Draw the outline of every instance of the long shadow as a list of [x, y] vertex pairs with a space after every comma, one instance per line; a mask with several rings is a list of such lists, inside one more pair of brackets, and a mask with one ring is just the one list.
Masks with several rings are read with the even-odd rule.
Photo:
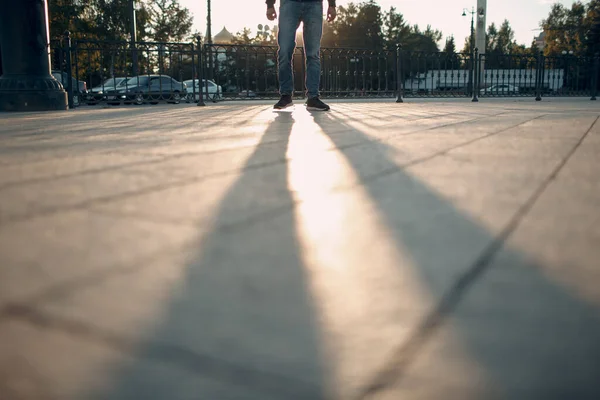
[[[291, 195], [288, 189], [288, 163], [282, 163], [266, 170], [246, 170], [226, 192], [214, 215], [214, 226], [200, 242], [194, 258], [187, 266], [176, 295], [170, 301], [156, 327], [146, 333], [132, 364], [116, 370], [107, 390], [95, 394], [90, 398], [115, 400], [126, 399], [164, 400], [195, 399], [324, 399], [324, 372], [320, 347], [319, 329], [301, 257]], [[292, 113], [280, 113], [268, 126], [259, 145], [247, 161], [248, 166], [278, 151], [284, 160], [294, 121]], [[282, 140], [274, 147], [267, 144], [275, 140]]]
[[[328, 131], [344, 126], [350, 141], [368, 141], [370, 136], [329, 113], [314, 113], [313, 119], [336, 146], [353, 168], [399, 249], [406, 249], [417, 270], [417, 275], [437, 305], [423, 320], [407, 341], [401, 343], [356, 397], [362, 399], [375, 398], [387, 390], [400, 390], [402, 384], [415, 385], [409, 378], [417, 378], [417, 385], [438, 388], [432, 398], [456, 398], [517, 399], [600, 399], [600, 314], [598, 308], [558, 283], [545, 276], [543, 266], [537, 265], [520, 252], [507, 246], [503, 240], [511, 233], [509, 229], [497, 236], [400, 167], [389, 157], [395, 150], [383, 144], [365, 146], [358, 151], [344, 147], [339, 134], [329, 136]], [[490, 381], [483, 388], [474, 376], [469, 382], [483, 392], [469, 393], [468, 388], [444, 387], [447, 375], [452, 375], [453, 359], [460, 350], [443, 348], [431, 362], [415, 372], [411, 369], [427, 345], [439, 341], [449, 328], [457, 334], [461, 347]], [[378, 160], [378, 171], [365, 171], [365, 166], [373, 165], [364, 160]]]

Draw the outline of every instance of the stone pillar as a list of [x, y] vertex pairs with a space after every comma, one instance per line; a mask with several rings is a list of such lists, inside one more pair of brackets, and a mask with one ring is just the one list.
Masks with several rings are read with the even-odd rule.
[[50, 57], [47, 0], [0, 0], [0, 21], [0, 44], [3, 74], [0, 78], [0, 111], [34, 111], [67, 110], [67, 94], [60, 83], [52, 77], [50, 67]]
[[477, 75], [479, 78], [479, 86], [480, 88], [484, 87], [484, 69], [485, 63], [484, 63], [486, 51], [486, 27], [487, 5], [487, 0], [477, 0], [476, 26], [476, 34], [475, 47], [477, 48], [482, 60], [478, 67], [479, 71]]

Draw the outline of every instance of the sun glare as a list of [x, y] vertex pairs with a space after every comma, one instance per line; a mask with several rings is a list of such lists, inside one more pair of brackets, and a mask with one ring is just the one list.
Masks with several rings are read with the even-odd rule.
[[[339, 151], [321, 126], [336, 125], [321, 114], [317, 122], [309, 113], [296, 111], [287, 154], [289, 160], [288, 185], [294, 197], [300, 201], [295, 210], [295, 217], [303, 260], [324, 332], [324, 344], [335, 356], [331, 366], [334, 373], [334, 386], [343, 381], [347, 383], [362, 373], [381, 364], [391, 350], [389, 346], [408, 334], [407, 326], [415, 326], [420, 312], [406, 312], [415, 304], [426, 307], [431, 300], [423, 292], [410, 257], [397, 246], [366, 190], [355, 187], [352, 191], [332, 191], [332, 189], [355, 184], [358, 178], [345, 156]], [[399, 312], [404, 318], [402, 324], [389, 323]]]

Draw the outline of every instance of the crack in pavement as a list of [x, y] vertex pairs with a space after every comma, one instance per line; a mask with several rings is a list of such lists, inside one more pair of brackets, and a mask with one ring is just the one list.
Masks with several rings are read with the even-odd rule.
[[[207, 354], [203, 354], [181, 346], [157, 341], [143, 343], [146, 349], [140, 360], [172, 365], [202, 376], [209, 377], [224, 383], [262, 392], [279, 398], [290, 399], [318, 399], [322, 398], [320, 387], [312, 382], [305, 381], [295, 376], [288, 376], [279, 373], [242, 365]], [[127, 354], [131, 356], [131, 349], [140, 346], [136, 339], [116, 334], [76, 320], [47, 315], [35, 309], [24, 306], [12, 305], [2, 311], [3, 315], [12, 319], [24, 321], [41, 328], [55, 330], [81, 339], [83, 338], [108, 347], [120, 354]]]
[[[394, 357], [361, 394], [358, 398], [363, 399], [398, 381], [404, 368], [412, 361], [423, 344], [435, 333], [436, 329], [454, 309], [463, 296], [465, 292], [486, 269], [490, 261], [544, 191], [579, 147], [598, 120], [594, 122], [562, 162], [515, 215], [508, 225], [442, 299], [438, 306], [419, 326], [409, 341], [398, 349]], [[98, 274], [93, 274], [74, 281], [64, 282], [32, 298], [29, 302], [9, 303], [0, 310], [0, 322], [13, 318], [29, 322], [37, 326], [56, 329], [105, 344], [120, 351], [127, 350], [133, 342], [88, 326], [80, 322], [50, 317], [36, 310], [35, 303], [51, 300], [97, 284], [104, 280], [127, 273], [133, 273], [146, 267], [145, 263], [136, 263], [125, 268], [103, 270]], [[167, 344], [150, 344], [155, 350], [149, 358], [195, 371], [208, 372], [229, 383], [237, 382], [263, 391], [278, 394], [286, 393], [286, 398], [292, 398], [299, 393], [318, 393], [309, 384], [290, 377], [274, 375], [270, 372], [253, 370], [193, 352], [187, 349]], [[543, 114], [492, 133], [470, 140], [408, 163], [369, 177], [361, 183], [349, 186], [335, 188], [331, 191], [343, 191], [362, 185], [367, 185], [379, 178], [447, 153], [453, 150], [501, 133], [544, 116]], [[292, 204], [269, 210], [234, 224], [226, 225], [217, 228], [223, 230], [231, 230], [255, 224], [291, 211], [303, 201], [299, 200]], [[171, 248], [171, 254], [182, 250], [182, 245]], [[163, 255], [169, 252], [162, 249]], [[155, 259], [154, 255], [146, 258]]]
[[[339, 186], [328, 189], [327, 193], [338, 193], [353, 189], [362, 185], [368, 185], [379, 179], [401, 171], [408, 168], [430, 160], [438, 156], [446, 154], [453, 150], [463, 147], [478, 141], [504, 132], [542, 117], [546, 114], [543, 114], [483, 136], [472, 139], [423, 157], [412, 160], [408, 162], [366, 177], [362, 180], [351, 185]], [[126, 273], [131, 270], [139, 270], [144, 267], [132, 267], [127, 263], [127, 267], [117, 269], [113, 268], [109, 270], [103, 269], [100, 274], [93, 274], [89, 277], [85, 277], [61, 283], [41, 293], [28, 301], [20, 302], [31, 304], [32, 301], [51, 301], [57, 298], [51, 293], [56, 293], [64, 296], [84, 286], [88, 287], [113, 276], [113, 274], [120, 275], [119, 271]], [[257, 223], [265, 222], [292, 211], [298, 206], [305, 202], [300, 199], [296, 199], [290, 203], [268, 209], [235, 222], [218, 226], [216, 230], [229, 232], [250, 227]], [[104, 215], [114, 215], [158, 223], [174, 223], [178, 225], [188, 225], [180, 222], [134, 215], [112, 213], [105, 210], [92, 210], [92, 212]], [[142, 260], [151, 260], [158, 254], [173, 254], [168, 250], [162, 249], [157, 252], [153, 252], [150, 256], [142, 257]], [[186, 247], [186, 245], [174, 246], [173, 253]], [[194, 244], [194, 239], [189, 242]]]
[[406, 342], [400, 345], [389, 360], [385, 363], [383, 367], [355, 398], [361, 400], [370, 398], [379, 392], [399, 382], [406, 370], [416, 358], [419, 351], [433, 336], [456, 308], [469, 289], [491, 266], [491, 262], [496, 254], [504, 245], [509, 236], [516, 230], [522, 220], [529, 212], [541, 196], [579, 148], [600, 118], [598, 115], [591, 125], [567, 154], [549, 175], [518, 210], [498, 236], [488, 245], [476, 260], [455, 282], [444, 295], [430, 314], [426, 316]]
[[[38, 211], [27, 214], [18, 214], [9, 216], [4, 218], [0, 218], [0, 227], [36, 218], [55, 214], [60, 212], [78, 210], [84, 209], [88, 207], [115, 201], [121, 200], [125, 198], [137, 196], [188, 185], [221, 176], [227, 176], [233, 174], [275, 165], [279, 165], [288, 161], [289, 159], [285, 157], [278, 160], [250, 165], [240, 169], [221, 171], [198, 177], [186, 178], [167, 183], [151, 186], [141, 189], [123, 192], [118, 194], [100, 197], [65, 206], [59, 205], [39, 209]], [[368, 145], [375, 143], [381, 143], [397, 137], [405, 136], [455, 125], [465, 124], [490, 117], [498, 116], [504, 114], [504, 112], [495, 115], [448, 123], [402, 133], [389, 135], [384, 138], [376, 138], [372, 140], [360, 142], [338, 147], [334, 146], [323, 151], [333, 151]], [[276, 143], [276, 141], [268, 143], [271, 144]], [[154, 160], [148, 163], [160, 161]]]

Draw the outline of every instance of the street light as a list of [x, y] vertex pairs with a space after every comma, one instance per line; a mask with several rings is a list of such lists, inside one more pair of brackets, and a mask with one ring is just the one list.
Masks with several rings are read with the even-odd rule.
[[133, 76], [136, 76], [138, 73], [138, 60], [136, 46], [137, 39], [136, 16], [136, 7], [135, 0], [130, 0], [129, 3], [130, 30], [130, 46], [132, 53], [132, 68]]
[[211, 0], [207, 0], [207, 42], [208, 44], [212, 44], [211, 22]]
[[274, 26], [272, 30], [271, 29], [268, 25], [266, 25], [258, 24], [257, 29], [257, 37], [262, 39], [260, 40], [265, 41], [269, 38], [270, 34], [276, 35], [277, 31], [277, 25]]
[[471, 17], [470, 44], [470, 49], [472, 53], [474, 50], [474, 16], [476, 12], [473, 6], [471, 11], [470, 12], [467, 8], [463, 8], [462, 16], [464, 17], [469, 13], [471, 14], [472, 18]]
[[[207, 34], [206, 41], [209, 46], [212, 45], [211, 20], [211, 0], [207, 0]], [[206, 75], [207, 80], [212, 78], [213, 56], [211, 46], [208, 49], [208, 62], [209, 68]]]

